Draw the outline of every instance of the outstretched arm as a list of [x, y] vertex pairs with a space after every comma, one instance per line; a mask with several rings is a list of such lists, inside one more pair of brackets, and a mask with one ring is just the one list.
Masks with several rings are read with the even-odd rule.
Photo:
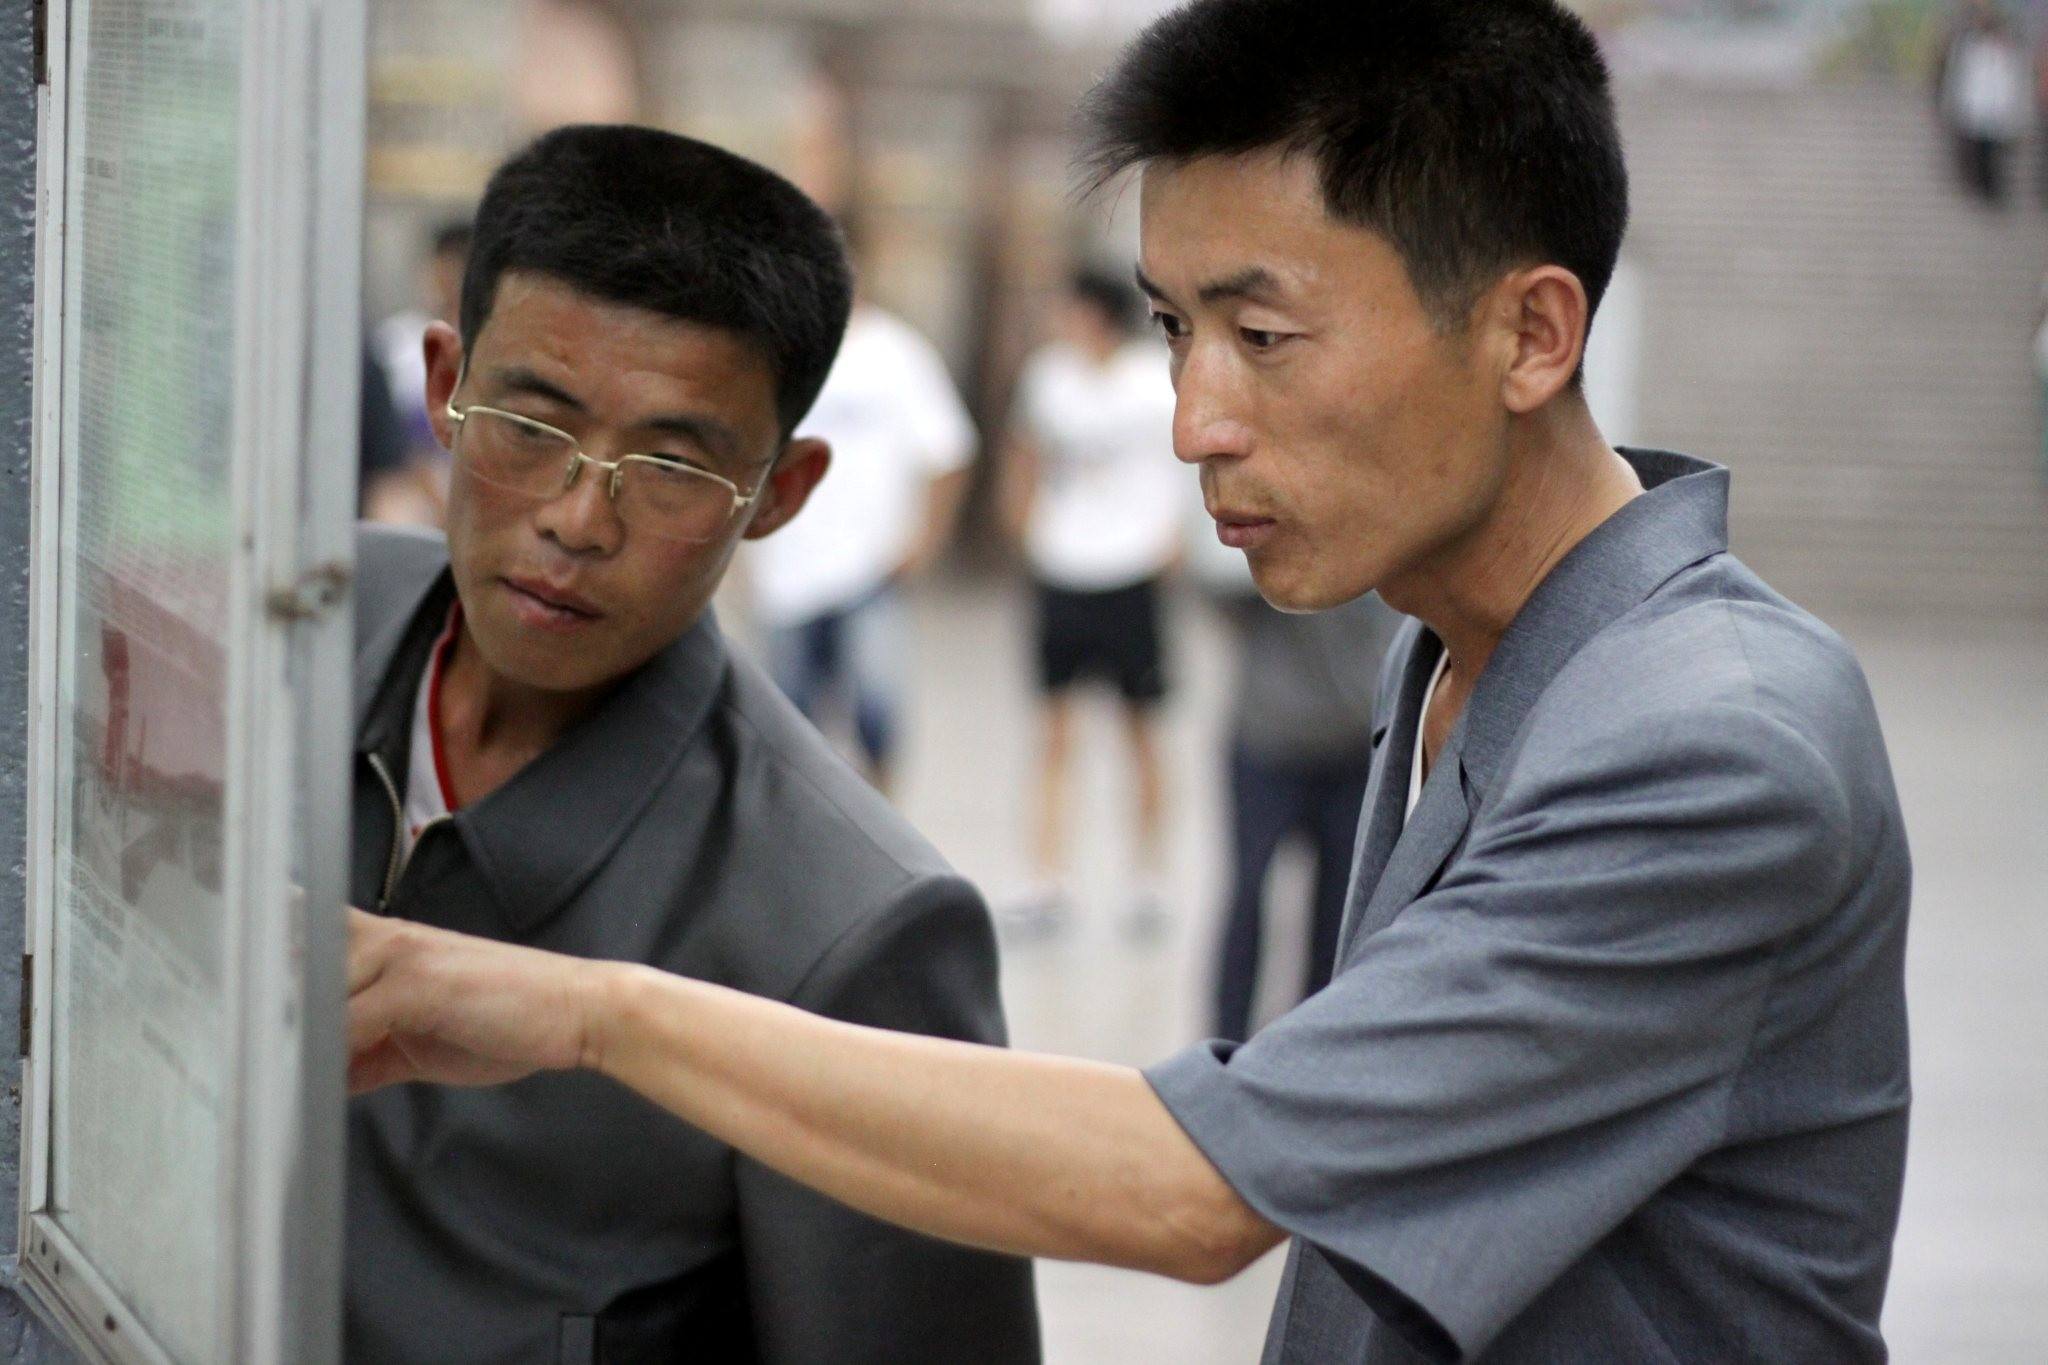
[[639, 966], [588, 961], [450, 933], [351, 911], [351, 1087], [359, 1091], [401, 1081], [492, 1085], [544, 1069], [589, 1068], [616, 1079], [750, 1157], [863, 1212], [929, 1234], [997, 1251], [1113, 1264], [1210, 1284], [1232, 1276], [1283, 1236], [1242, 1201], [1182, 1130], [1135, 1069], [901, 1034], [826, 1020], [789, 1006]]

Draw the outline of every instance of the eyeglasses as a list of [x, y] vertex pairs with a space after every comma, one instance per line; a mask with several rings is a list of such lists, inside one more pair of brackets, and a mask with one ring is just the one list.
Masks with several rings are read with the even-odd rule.
[[627, 453], [610, 462], [586, 456], [577, 439], [564, 431], [520, 414], [476, 403], [458, 408], [450, 399], [445, 413], [457, 427], [452, 454], [476, 480], [539, 500], [555, 497], [572, 487], [586, 465], [609, 475], [608, 493], [620, 519], [629, 529], [664, 539], [696, 543], [718, 538], [738, 512], [759, 497], [759, 486], [746, 494], [728, 478], [666, 455]]

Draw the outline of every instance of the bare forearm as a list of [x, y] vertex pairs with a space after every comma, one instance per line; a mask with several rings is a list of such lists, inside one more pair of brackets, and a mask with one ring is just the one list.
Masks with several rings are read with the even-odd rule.
[[755, 1159], [864, 1212], [930, 1234], [999, 1251], [1116, 1264], [1203, 1282], [1225, 1278], [1279, 1238], [1277, 1233], [1244, 1206], [1172, 1119], [1139, 1073], [1131, 1069], [844, 1025], [756, 997], [644, 969], [607, 967], [593, 975], [589, 1064]]
[[1248, 1208], [1189, 1139], [1135, 1070], [855, 1026], [647, 967], [569, 957], [350, 911], [350, 1079], [354, 1093], [398, 1083], [501, 1084], [541, 1071], [586, 1067], [607, 1074], [757, 1161], [854, 1208], [909, 1228], [991, 1250], [1117, 1264], [1203, 1282], [1226, 1278], [1279, 1239], [1280, 1233]]

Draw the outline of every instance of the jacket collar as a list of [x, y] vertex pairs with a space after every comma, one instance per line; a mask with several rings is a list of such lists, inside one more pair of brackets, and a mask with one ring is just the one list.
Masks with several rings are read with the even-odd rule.
[[1404, 632], [1405, 655], [1396, 660], [1395, 707], [1376, 761], [1363, 808], [1338, 961], [1424, 891], [1453, 855], [1529, 711], [1563, 667], [1598, 631], [1643, 601], [1680, 571], [1727, 549], [1728, 472], [1707, 462], [1664, 452], [1623, 450], [1646, 490], [1575, 546], [1537, 587], [1502, 637], [1428, 778], [1412, 816], [1405, 809], [1414, 746], [1419, 740], [1421, 702], [1443, 644], [1427, 627]]
[[456, 594], [451, 574], [445, 569], [420, 584], [409, 601], [398, 605], [381, 629], [357, 648], [353, 681], [353, 727], [356, 753], [403, 757], [407, 746], [414, 696], [427, 655]]
[[[557, 911], [610, 857], [680, 763], [721, 693], [730, 661], [713, 614], [708, 608], [699, 621], [625, 680], [610, 696], [498, 789], [455, 814], [452, 827], [492, 895], [509, 935], [525, 935]], [[446, 570], [427, 585], [414, 606], [363, 647], [356, 671], [356, 753], [380, 755], [400, 776], [409, 738], [413, 702], [426, 655], [456, 593]]]
[[1646, 489], [1573, 548], [1541, 582], [1509, 626], [1480, 677], [1459, 726], [1464, 733], [1460, 753], [1468, 778], [1480, 794], [1488, 791], [1527, 714], [1560, 671], [1595, 634], [1644, 601], [1681, 571], [1727, 550], [1728, 470], [1708, 462], [1667, 452], [1623, 450]]

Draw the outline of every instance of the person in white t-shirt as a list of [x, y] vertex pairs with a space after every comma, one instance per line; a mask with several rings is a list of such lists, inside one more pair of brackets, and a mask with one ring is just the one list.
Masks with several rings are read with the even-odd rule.
[[1971, 191], [1988, 204], [2004, 202], [2010, 154], [2025, 132], [2029, 119], [2027, 58], [2003, 13], [1989, 0], [1978, 0], [1948, 50], [1943, 75], [1942, 108], [1956, 142], [1963, 177]]
[[1043, 739], [1034, 845], [1035, 883], [1009, 915], [1021, 927], [1052, 928], [1067, 908], [1064, 874], [1067, 778], [1072, 744], [1072, 690], [1091, 678], [1112, 685], [1123, 699], [1128, 748], [1136, 776], [1139, 888], [1131, 910], [1134, 930], [1160, 927], [1164, 784], [1156, 735], [1155, 712], [1168, 690], [1162, 642], [1160, 584], [1178, 555], [1186, 476], [1172, 454], [1173, 394], [1164, 350], [1132, 340], [1139, 307], [1136, 291], [1105, 272], [1077, 272], [1058, 315], [1058, 340], [1032, 355], [1019, 382], [1011, 444], [1004, 462], [1004, 520], [1023, 546], [1034, 582], [1038, 679], [1043, 697]]
[[831, 468], [802, 514], [779, 535], [750, 545], [747, 565], [771, 670], [781, 687], [815, 724], [845, 715], [872, 779], [886, 790], [898, 731], [906, 627], [898, 586], [929, 569], [946, 545], [956, 522], [978, 436], [936, 347], [906, 322], [866, 300], [857, 303], [836, 362], [799, 435], [826, 439], [832, 450]]

